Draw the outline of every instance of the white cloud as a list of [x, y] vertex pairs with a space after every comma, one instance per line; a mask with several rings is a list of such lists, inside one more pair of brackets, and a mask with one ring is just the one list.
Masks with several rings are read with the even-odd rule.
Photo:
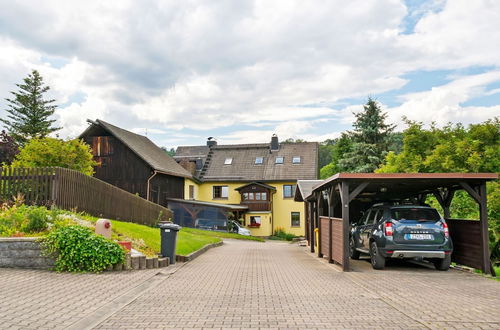
[[[77, 136], [86, 126], [85, 119], [98, 117], [139, 132], [145, 127], [152, 133], [178, 131], [174, 138], [189, 143], [196, 138], [189, 130], [212, 131], [244, 126], [240, 131], [224, 136], [230, 141], [266, 140], [273, 132], [308, 140], [337, 136], [341, 126], [352, 123], [352, 111], [360, 111], [361, 105], [348, 105], [342, 108], [326, 106], [341, 100], [366, 97], [400, 89], [408, 82], [402, 75], [419, 70], [450, 69], [483, 66], [500, 68], [500, 2], [458, 0], [425, 4], [411, 14], [417, 21], [414, 33], [402, 35], [401, 26], [408, 11], [403, 2], [394, 0], [367, 0], [336, 2], [287, 0], [279, 1], [212, 2], [200, 1], [168, 2], [151, 0], [146, 3], [131, 1], [46, 1], [42, 7], [36, 3], [0, 0], [0, 98], [8, 96], [7, 92], [33, 68], [39, 69], [52, 87], [53, 95], [62, 106], [57, 112], [62, 136]], [[498, 107], [461, 107], [462, 103], [474, 97], [488, 94], [485, 86], [497, 78], [474, 77], [456, 77], [452, 83], [404, 96], [402, 106], [388, 109], [393, 122], [400, 122], [401, 115], [423, 120], [434, 119], [440, 122], [483, 120], [498, 113]], [[319, 129], [321, 120], [332, 120], [327, 131]], [[63, 59], [64, 65], [52, 64], [48, 59]]]
[[420, 121], [426, 123], [435, 122], [439, 125], [444, 125], [450, 122], [461, 122], [467, 124], [486, 120], [495, 116], [500, 116], [500, 105], [487, 107], [483, 106], [462, 106], [461, 104], [475, 98], [490, 94], [490, 92], [486, 91], [486, 86], [491, 83], [500, 82], [500, 71], [492, 71], [487, 73], [469, 76], [459, 77], [447, 84], [441, 86], [437, 86], [427, 91], [409, 94], [401, 96], [404, 101], [402, 105], [394, 108], [388, 109], [389, 119], [394, 122], [401, 123], [401, 117], [405, 115], [408, 119]]

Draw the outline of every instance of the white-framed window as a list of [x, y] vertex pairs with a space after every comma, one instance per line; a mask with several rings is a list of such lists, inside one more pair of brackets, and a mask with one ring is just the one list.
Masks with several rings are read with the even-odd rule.
[[194, 185], [189, 185], [189, 198], [190, 200], [194, 200], [195, 198], [195, 189]]
[[233, 160], [233, 158], [226, 158], [224, 162], [224, 165], [231, 165]]
[[261, 216], [250, 216], [250, 224], [248, 225], [253, 226], [260, 226], [261, 224]]
[[295, 164], [300, 164], [301, 162], [301, 157], [299, 156], [294, 156], [292, 159], [292, 163]]
[[300, 212], [291, 212], [291, 227], [300, 227]]
[[286, 198], [293, 198], [295, 194], [296, 185], [283, 185], [283, 197]]
[[283, 164], [284, 162], [284, 157], [282, 156], [277, 156], [275, 160], [275, 164]]
[[220, 199], [224, 198], [227, 199], [228, 197], [228, 186], [213, 186], [213, 199]]
[[255, 160], [255, 164], [258, 165], [263, 164], [263, 157], [256, 157]]

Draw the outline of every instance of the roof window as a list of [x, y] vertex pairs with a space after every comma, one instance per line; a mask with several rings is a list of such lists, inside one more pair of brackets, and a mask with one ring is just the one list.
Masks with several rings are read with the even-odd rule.
[[233, 158], [226, 158], [224, 162], [224, 165], [231, 165], [232, 163]]
[[298, 164], [301, 163], [301, 157], [299, 156], [294, 156], [292, 159], [292, 163], [294, 164]]
[[284, 162], [284, 157], [280, 156], [278, 156], [277, 158], [276, 156], [275, 163], [276, 164], [283, 164]]
[[263, 157], [256, 157], [255, 160], [255, 164], [263, 164]]

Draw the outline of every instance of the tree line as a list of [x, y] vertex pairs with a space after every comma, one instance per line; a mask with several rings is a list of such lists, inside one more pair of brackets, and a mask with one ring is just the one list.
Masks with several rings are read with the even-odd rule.
[[[478, 124], [472, 124], [466, 127], [461, 124], [449, 124], [440, 128], [433, 123], [427, 127], [422, 123], [405, 119], [406, 128], [401, 132], [395, 132], [393, 126], [386, 123], [386, 115], [377, 102], [369, 98], [362, 111], [355, 114], [355, 120], [352, 131], [343, 132], [339, 138], [325, 141], [320, 144], [319, 160], [320, 164], [320, 177], [323, 179], [339, 172], [415, 173], [460, 172], [500, 172], [500, 121], [497, 117]], [[488, 210], [491, 244], [498, 244], [500, 237], [500, 182], [491, 182], [487, 184], [488, 198]], [[479, 213], [477, 204], [465, 191], [457, 191], [451, 206], [451, 218], [478, 219]], [[426, 201], [437, 209], [441, 208], [433, 196]]]

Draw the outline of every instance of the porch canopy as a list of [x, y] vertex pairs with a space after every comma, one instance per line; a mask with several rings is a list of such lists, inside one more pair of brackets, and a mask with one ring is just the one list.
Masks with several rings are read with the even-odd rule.
[[208, 224], [212, 227], [216, 227], [223, 230], [227, 227], [227, 220], [230, 216], [237, 220], [248, 210], [248, 206], [242, 205], [226, 204], [193, 200], [188, 200], [173, 198], [167, 198], [168, 207], [172, 210], [174, 214], [173, 219], [174, 223], [187, 227], [195, 227], [200, 226], [200, 223]]
[[[308, 234], [308, 240], [311, 247], [311, 252], [317, 252], [320, 257], [326, 256], [330, 262], [338, 263], [345, 270], [349, 270], [349, 224], [359, 219], [364, 211], [377, 202], [399, 202], [408, 201], [418, 204], [423, 204], [429, 194], [435, 196], [443, 209], [443, 216], [447, 221], [454, 246], [452, 260], [458, 263], [480, 269], [486, 273], [492, 273], [493, 269], [491, 265], [488, 244], [488, 224], [486, 202], [486, 182], [498, 179], [498, 174], [492, 173], [392, 173], [388, 174], [374, 173], [339, 173], [315, 185], [308, 195], [296, 192], [295, 201], [305, 201], [306, 207]], [[450, 219], [450, 206], [456, 190], [465, 190], [477, 203], [479, 207], [479, 221]], [[318, 232], [316, 242], [315, 228]]]

